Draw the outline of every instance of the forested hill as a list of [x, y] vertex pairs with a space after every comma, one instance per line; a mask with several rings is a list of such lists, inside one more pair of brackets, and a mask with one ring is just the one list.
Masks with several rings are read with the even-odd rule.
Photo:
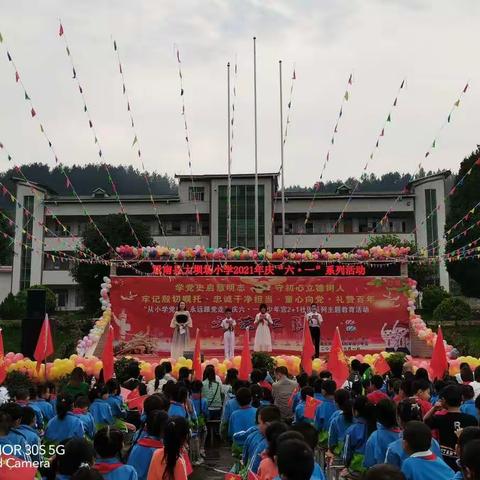
[[[21, 166], [21, 174], [12, 168], [0, 174], [0, 180], [10, 190], [14, 193], [14, 186], [11, 177], [22, 177], [22, 173], [29, 180], [46, 185], [61, 195], [71, 195], [71, 189], [67, 187], [67, 181], [59, 166], [51, 169], [47, 165], [38, 163]], [[64, 167], [75, 189], [79, 195], [91, 195], [94, 189], [99, 187], [112, 194], [112, 187], [103, 164], [88, 164], [81, 166]], [[129, 166], [109, 166], [110, 172], [120, 195], [146, 195], [148, 191], [144, 176], [140, 171]], [[412, 178], [411, 174], [402, 174], [398, 172], [391, 172], [378, 177], [374, 174], [361, 176], [358, 190], [375, 192], [388, 191], [401, 191]], [[173, 178], [165, 174], [149, 173], [149, 180], [153, 195], [173, 194], [177, 192], [177, 184]], [[322, 186], [321, 191], [329, 193], [334, 192], [338, 186], [344, 183], [353, 187], [357, 181], [354, 177], [343, 180], [327, 181]], [[13, 205], [6, 196], [0, 196], [0, 208], [9, 210]], [[313, 191], [314, 186], [305, 187], [296, 185], [288, 187], [287, 191]], [[423, 172], [418, 177], [428, 175], [435, 172]]]

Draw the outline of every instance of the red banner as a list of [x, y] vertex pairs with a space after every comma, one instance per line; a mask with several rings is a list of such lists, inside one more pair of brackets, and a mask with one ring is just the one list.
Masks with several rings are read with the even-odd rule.
[[223, 312], [226, 307], [231, 307], [237, 324], [237, 355], [241, 349], [240, 335], [247, 326], [253, 327], [253, 321], [260, 303], [267, 303], [274, 323], [272, 330], [272, 341], [274, 353], [297, 352], [301, 350], [302, 333], [304, 314], [312, 302], [316, 303], [324, 321], [321, 330], [321, 352], [328, 352], [335, 328], [339, 326], [344, 350], [362, 353], [409, 348], [409, 318], [407, 308], [408, 279], [401, 277], [241, 277], [122, 277], [112, 277], [111, 299], [116, 341], [128, 341], [136, 334], [145, 333], [154, 341], [156, 353], [169, 353], [172, 334], [170, 323], [178, 302], [183, 301], [187, 303], [193, 322], [192, 337], [192, 350], [196, 327], [200, 329], [203, 351], [218, 354], [223, 351], [223, 331], [220, 325], [224, 317]]

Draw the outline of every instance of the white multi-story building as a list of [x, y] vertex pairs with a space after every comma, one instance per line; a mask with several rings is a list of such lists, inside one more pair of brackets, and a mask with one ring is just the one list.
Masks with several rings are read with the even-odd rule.
[[[344, 185], [331, 194], [296, 192], [287, 192], [285, 202], [285, 237], [282, 236], [281, 205], [276, 174], [259, 174], [259, 248], [270, 250], [282, 247], [301, 250], [323, 248], [333, 251], [348, 251], [362, 244], [372, 233], [379, 234], [392, 233], [405, 240], [416, 242], [419, 250], [433, 244], [438, 245], [435, 255], [444, 251], [445, 197], [449, 189], [450, 171], [410, 182], [408, 192], [352, 193], [350, 187]], [[51, 254], [59, 251], [72, 252], [79, 242], [88, 219], [85, 210], [94, 220], [106, 215], [120, 212], [118, 200], [101, 189], [95, 189], [90, 196], [83, 196], [80, 203], [74, 196], [59, 196], [46, 186], [15, 179], [17, 188], [15, 251], [11, 280], [11, 291], [15, 293], [31, 285], [45, 284], [57, 293], [59, 308], [74, 309], [82, 307], [81, 293], [70, 274], [71, 265], [55, 256], [53, 260]], [[149, 223], [154, 241], [158, 244], [178, 248], [199, 245], [207, 247], [225, 247], [227, 242], [227, 175], [210, 175], [178, 176], [178, 194], [153, 197], [166, 236], [161, 233], [150, 197], [146, 195], [120, 196], [127, 215]], [[255, 248], [255, 190], [253, 174], [237, 174], [231, 176], [231, 246]], [[448, 289], [449, 279], [442, 261], [438, 273], [439, 283]], [[388, 220], [378, 224], [388, 210]], [[310, 209], [309, 221], [305, 223], [305, 214]], [[345, 208], [341, 222], [336, 221]], [[60, 226], [55, 217], [65, 226], [66, 230]], [[26, 209], [34, 215], [25, 214]]]

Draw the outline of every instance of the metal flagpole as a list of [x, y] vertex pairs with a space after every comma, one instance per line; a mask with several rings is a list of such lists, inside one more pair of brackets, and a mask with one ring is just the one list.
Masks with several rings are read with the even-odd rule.
[[258, 167], [257, 144], [257, 99], [256, 76], [256, 37], [253, 37], [253, 41], [254, 79], [254, 148], [255, 170], [255, 186], [254, 190], [255, 200], [255, 248], [258, 252], [259, 246], [259, 227], [258, 223], [259, 217], [258, 190]]
[[228, 150], [228, 154], [227, 158], [228, 164], [228, 176], [227, 199], [227, 249], [231, 248], [231, 118], [230, 95], [230, 64], [228, 61], [227, 66], [227, 98], [228, 112], [227, 116], [228, 128], [227, 127], [228, 140], [227, 144]]
[[282, 248], [285, 248], [285, 196], [284, 173], [284, 148], [283, 125], [283, 99], [282, 76], [282, 62], [280, 59], [279, 64], [279, 79], [280, 101], [280, 129], [281, 151], [280, 150], [281, 158], [281, 193], [282, 215]]

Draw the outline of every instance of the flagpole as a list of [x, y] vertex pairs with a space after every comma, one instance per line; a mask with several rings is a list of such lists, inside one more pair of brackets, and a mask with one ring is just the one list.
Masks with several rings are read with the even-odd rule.
[[254, 190], [255, 200], [255, 248], [258, 252], [259, 246], [259, 227], [258, 223], [259, 217], [258, 190], [258, 159], [257, 136], [257, 102], [256, 67], [256, 37], [253, 37], [253, 59], [254, 81], [254, 149], [255, 171], [255, 186]]
[[280, 59], [279, 64], [279, 82], [280, 104], [280, 134], [281, 148], [280, 152], [281, 156], [281, 193], [282, 215], [282, 249], [286, 248], [285, 247], [285, 196], [284, 173], [284, 149], [283, 126], [283, 99], [282, 76], [282, 62]]
[[231, 246], [231, 117], [230, 94], [230, 64], [228, 61], [227, 66], [227, 107], [228, 105], [227, 121], [228, 125], [227, 130], [228, 138], [227, 142], [228, 152], [227, 158], [228, 166], [228, 176], [227, 199], [227, 248], [229, 249]]

